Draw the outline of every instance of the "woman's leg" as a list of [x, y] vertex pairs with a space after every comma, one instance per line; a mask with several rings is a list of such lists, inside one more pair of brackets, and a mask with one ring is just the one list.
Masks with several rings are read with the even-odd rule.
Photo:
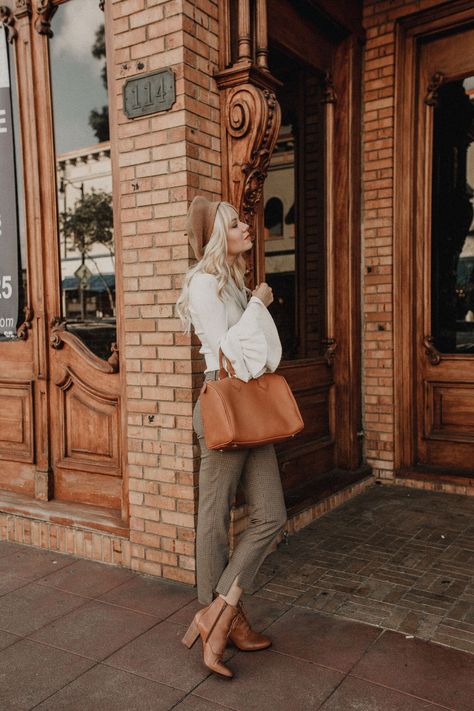
[[282, 531], [287, 520], [286, 510], [276, 455], [272, 444], [248, 450], [249, 452], [242, 477], [242, 482], [245, 492], [249, 515], [249, 525], [241, 535], [228, 564], [225, 568], [216, 587], [216, 591], [225, 598], [230, 594], [236, 593], [235, 585], [244, 590], [250, 587], [256, 574], [267, 554], [278, 533]]
[[201, 450], [201, 463], [199, 477], [199, 501], [196, 548], [196, 559], [198, 599], [203, 604], [212, 603], [213, 592], [222, 573], [228, 562], [229, 554], [229, 544], [228, 533], [231, 507], [234, 501], [238, 484], [248, 455], [248, 450], [239, 450], [222, 452], [207, 449], [204, 439], [199, 400], [194, 411], [193, 422]]

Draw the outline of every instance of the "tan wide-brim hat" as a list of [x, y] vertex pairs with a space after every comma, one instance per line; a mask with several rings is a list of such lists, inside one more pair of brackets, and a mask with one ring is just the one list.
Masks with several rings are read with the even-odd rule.
[[201, 196], [196, 196], [192, 201], [187, 214], [186, 228], [189, 242], [197, 259], [200, 260], [204, 254], [204, 249], [210, 238], [214, 227], [215, 218], [220, 201], [212, 202]]

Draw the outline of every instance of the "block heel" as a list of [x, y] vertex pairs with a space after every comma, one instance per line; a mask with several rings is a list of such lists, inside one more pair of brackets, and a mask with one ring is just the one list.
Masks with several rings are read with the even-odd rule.
[[199, 631], [194, 618], [182, 639], [183, 644], [188, 648], [191, 648], [196, 641], [199, 636]]

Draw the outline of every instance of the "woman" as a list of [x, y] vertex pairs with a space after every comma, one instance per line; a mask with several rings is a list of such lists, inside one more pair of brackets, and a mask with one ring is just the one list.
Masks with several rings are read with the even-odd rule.
[[[207, 449], [204, 438], [199, 400], [193, 412], [193, 424], [201, 449], [201, 464], [199, 476], [199, 502], [196, 552], [198, 600], [207, 607], [197, 612], [182, 641], [190, 648], [200, 634], [203, 645], [204, 663], [212, 670], [226, 677], [232, 677], [232, 672], [221, 660], [228, 637], [240, 650], [251, 651], [269, 647], [271, 640], [251, 629], [240, 601], [241, 593], [249, 588], [270, 547], [284, 527], [287, 517], [277, 462], [273, 444], [249, 449], [219, 451]], [[202, 197], [196, 197], [190, 206], [187, 222], [188, 237], [198, 262], [185, 276], [183, 289], [177, 303], [177, 309], [187, 331], [193, 326], [202, 346], [200, 351], [206, 360], [205, 380], [217, 379], [219, 366], [219, 347], [234, 368], [236, 376], [245, 381], [277, 368], [281, 358], [281, 345], [275, 325], [267, 309], [273, 299], [271, 288], [263, 282], [252, 293], [244, 286], [245, 254], [253, 247], [248, 225], [241, 221], [235, 208], [224, 202], [210, 202]], [[230, 512], [239, 482], [243, 485], [249, 510], [249, 526], [242, 534], [230, 558], [228, 546], [228, 531]]]

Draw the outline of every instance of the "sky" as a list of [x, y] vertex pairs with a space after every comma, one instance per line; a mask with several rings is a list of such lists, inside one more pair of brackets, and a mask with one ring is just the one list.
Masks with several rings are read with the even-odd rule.
[[92, 56], [91, 50], [95, 40], [96, 31], [104, 21], [104, 14], [99, 8], [99, 0], [72, 0], [59, 6], [52, 20], [51, 24], [54, 35], [50, 42], [50, 58], [56, 149], [57, 154], [92, 145], [98, 141], [88, 123], [90, 110], [95, 109], [101, 111], [103, 105], [107, 105], [107, 96], [100, 75], [104, 59], [98, 60]]

